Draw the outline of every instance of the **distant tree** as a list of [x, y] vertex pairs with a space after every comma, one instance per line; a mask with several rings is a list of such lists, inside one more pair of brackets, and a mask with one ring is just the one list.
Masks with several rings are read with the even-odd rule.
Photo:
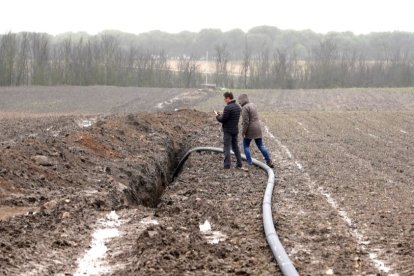
[[327, 39], [320, 42], [319, 46], [312, 49], [311, 56], [308, 61], [307, 66], [310, 70], [310, 86], [317, 88], [324, 88], [335, 87], [338, 81], [337, 76], [336, 63], [338, 56], [338, 51], [337, 44], [331, 39]]
[[221, 86], [224, 87], [228, 87], [228, 75], [227, 66], [230, 58], [230, 54], [227, 48], [227, 44], [223, 43], [215, 46], [215, 65], [216, 69], [215, 76], [216, 84]]
[[[53, 36], [42, 33], [7, 33], [0, 36], [0, 85], [115, 85], [173, 87], [194, 87], [200, 80], [197, 57], [202, 57], [206, 52], [213, 53], [215, 69], [214, 77], [217, 85], [229, 87], [256, 88], [317, 88], [363, 86], [363, 87], [406, 86], [414, 86], [414, 33], [399, 32], [373, 33], [365, 35], [355, 35], [349, 32], [339, 33], [318, 34], [309, 30], [299, 31], [283, 30], [269, 26], [258, 26], [245, 33], [239, 29], [223, 32], [217, 29], [205, 29], [198, 32], [183, 32], [176, 34], [154, 31], [137, 35], [114, 31], [105, 31], [96, 35], [89, 35], [85, 33], [69, 33]], [[177, 67], [171, 68], [171, 60], [177, 61]], [[183, 59], [178, 60], [179, 57], [191, 57]]]
[[251, 71], [251, 63], [252, 51], [247, 39], [247, 37], [245, 37], [244, 44], [243, 53], [243, 57], [241, 69], [241, 74], [243, 78], [243, 87], [246, 89], [248, 87], [247, 82], [249, 74], [249, 71]]
[[14, 84], [14, 73], [15, 59], [17, 51], [17, 46], [16, 35], [10, 32], [1, 37], [0, 44], [0, 86], [10, 86]]
[[31, 53], [31, 71], [32, 75], [30, 84], [37, 85], [46, 85], [50, 84], [50, 72], [49, 68], [50, 46], [50, 37], [46, 34], [35, 33], [31, 33], [30, 37], [31, 43], [30, 47]]
[[272, 88], [278, 88], [291, 89], [295, 87], [294, 80], [295, 75], [296, 77], [295, 71], [298, 66], [296, 58], [294, 54], [292, 56], [285, 52], [278, 49], [273, 57], [271, 69], [273, 78], [273, 83]]
[[115, 81], [116, 75], [119, 50], [119, 42], [114, 34], [102, 34], [100, 37], [100, 60], [103, 66], [102, 79], [102, 84], [109, 85], [113, 84]]
[[181, 87], [189, 88], [190, 87], [195, 87], [196, 85], [197, 76], [197, 72], [199, 68], [199, 65], [196, 59], [192, 54], [191, 56], [186, 57], [188, 56], [182, 57], [180, 58], [178, 64], [178, 74], [181, 75]]
[[16, 79], [15, 84], [18, 85], [28, 85], [29, 83], [29, 65], [30, 45], [29, 34], [25, 32], [21, 33], [19, 41], [20, 41], [19, 46], [18, 54], [16, 58]]
[[[209, 53], [213, 53], [214, 52], [217, 45], [221, 45], [223, 42], [223, 34], [221, 30], [217, 29], [204, 29], [197, 33], [196, 35], [193, 42], [194, 48], [194, 54], [200, 56], [201, 56], [208, 51]], [[184, 54], [189, 54], [187, 53], [181, 53]]]

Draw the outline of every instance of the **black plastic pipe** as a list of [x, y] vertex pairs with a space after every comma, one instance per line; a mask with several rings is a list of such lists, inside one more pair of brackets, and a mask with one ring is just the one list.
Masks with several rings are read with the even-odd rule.
[[[275, 178], [273, 170], [265, 164], [253, 158], [253, 164], [265, 170], [268, 176], [268, 179], [262, 205], [263, 211], [263, 222], [266, 238], [269, 245], [283, 275], [290, 276], [295, 276], [299, 275], [292, 262], [289, 258], [283, 246], [280, 241], [275, 229], [272, 215], [271, 202], [274, 186]], [[222, 148], [210, 147], [197, 147], [188, 151], [180, 161], [174, 172], [172, 179], [175, 179], [181, 171], [184, 164], [190, 156], [192, 152], [200, 152], [205, 151], [221, 153], [224, 152]], [[242, 159], [246, 161], [245, 155], [242, 154]]]

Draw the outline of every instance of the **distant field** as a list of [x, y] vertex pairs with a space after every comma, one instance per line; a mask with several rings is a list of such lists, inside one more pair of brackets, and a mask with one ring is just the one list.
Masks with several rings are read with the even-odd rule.
[[[414, 88], [350, 88], [346, 89], [294, 90], [234, 90], [233, 92], [236, 98], [243, 93], [247, 93], [252, 102], [257, 104], [262, 112], [267, 111], [277, 112], [280, 111], [327, 111], [376, 110], [414, 110]], [[209, 111], [224, 106], [222, 92], [217, 92], [214, 96], [196, 106], [203, 111]]]
[[0, 88], [0, 117], [21, 116], [37, 116], [43, 114], [50, 115], [55, 114], [102, 114], [149, 111], [156, 111], [162, 108], [166, 110], [177, 107], [184, 108], [195, 98], [204, 97], [203, 92], [186, 89], [139, 88], [131, 87], [96, 86], [82, 87], [72, 86], [44, 87], [6, 87]]

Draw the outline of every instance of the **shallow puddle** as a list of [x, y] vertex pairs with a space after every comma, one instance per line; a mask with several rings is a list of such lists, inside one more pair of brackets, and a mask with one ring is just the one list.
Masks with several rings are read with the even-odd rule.
[[117, 214], [113, 210], [104, 218], [98, 221], [98, 227], [92, 235], [92, 239], [91, 243], [90, 248], [81, 259], [78, 260], [78, 268], [74, 275], [100, 275], [104, 273], [109, 273], [111, 269], [105, 262], [105, 257], [107, 250], [106, 243], [110, 240], [120, 235], [119, 231], [119, 227], [121, 223]]
[[200, 231], [205, 237], [210, 244], [218, 244], [219, 242], [226, 241], [224, 240], [228, 237], [226, 235], [219, 231], [212, 231], [210, 222], [207, 219], [204, 223], [199, 225]]

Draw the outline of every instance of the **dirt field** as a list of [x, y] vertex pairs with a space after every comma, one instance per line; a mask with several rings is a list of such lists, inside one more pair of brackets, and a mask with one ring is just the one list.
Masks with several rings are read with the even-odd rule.
[[[188, 161], [183, 172], [172, 185], [168, 184], [173, 169], [184, 152], [193, 146], [221, 146], [220, 126], [214, 121], [211, 110], [223, 108], [222, 95], [186, 90], [139, 89], [106, 87], [77, 88], [73, 87], [48, 88], [36, 87], [22, 90], [16, 88], [0, 90], [0, 275], [99, 275], [103, 274], [118, 275], [278, 275], [279, 271], [266, 244], [262, 226], [261, 205], [266, 179], [264, 171], [254, 169], [247, 173], [233, 169], [228, 172], [222, 171], [222, 156], [214, 154], [195, 154]], [[274, 191], [273, 208], [276, 229], [288, 253], [301, 275], [414, 275], [414, 233], [413, 176], [414, 92], [410, 89], [349, 89], [345, 90], [247, 91], [261, 111], [265, 142], [275, 160], [278, 183]], [[82, 267], [88, 251], [99, 239], [97, 231], [111, 230], [111, 235], [103, 239], [108, 251], [101, 259], [91, 261], [95, 269]], [[180, 108], [195, 108], [208, 113], [186, 110]], [[168, 113], [136, 113], [142, 112], [173, 111]], [[211, 231], [199, 231], [209, 226]]]
[[[323, 266], [328, 263], [338, 272], [354, 266], [356, 273], [365, 272], [364, 262], [376, 266], [379, 272], [397, 272], [402, 275], [410, 275], [413, 271], [413, 233], [414, 206], [411, 199], [413, 195], [412, 183], [413, 171], [411, 137], [406, 135], [414, 130], [408, 122], [414, 118], [414, 113], [387, 112], [383, 113], [361, 112], [304, 112], [292, 114], [283, 113], [276, 116], [268, 114], [264, 116], [270, 129], [275, 130], [274, 137], [269, 139], [272, 150], [280, 160], [280, 166], [286, 167], [286, 177], [283, 169], [279, 169], [280, 185], [285, 185], [285, 191], [279, 194], [278, 208], [290, 206], [296, 216], [291, 217], [286, 227], [291, 229], [292, 223], [297, 226], [292, 239], [293, 250], [297, 250], [298, 255], [311, 263], [321, 259], [325, 254]], [[335, 256], [334, 251], [342, 252], [341, 256]], [[281, 216], [278, 220], [282, 226], [283, 220]], [[283, 212], [276, 214], [276, 219], [280, 216]]]
[[28, 116], [73, 114], [74, 115], [89, 115], [140, 112], [152, 112], [162, 110], [166, 111], [174, 110], [174, 108], [191, 108], [194, 101], [204, 99], [206, 95], [196, 90], [176, 89], [144, 88], [91, 86], [85, 87], [61, 86], [63, 87], [22, 87], [0, 88], [0, 116]]
[[[248, 91], [252, 101], [257, 103], [262, 115], [263, 127], [267, 130], [266, 143], [270, 149], [277, 164], [279, 183], [275, 190], [274, 217], [277, 222], [277, 231], [281, 236], [289, 254], [303, 275], [324, 274], [331, 269], [336, 274], [344, 275], [357, 274], [386, 274], [412, 275], [414, 271], [414, 225], [413, 184], [414, 174], [413, 151], [414, 89], [346, 89], [348, 90]], [[223, 99], [217, 96], [202, 104], [201, 109], [208, 111]]]

